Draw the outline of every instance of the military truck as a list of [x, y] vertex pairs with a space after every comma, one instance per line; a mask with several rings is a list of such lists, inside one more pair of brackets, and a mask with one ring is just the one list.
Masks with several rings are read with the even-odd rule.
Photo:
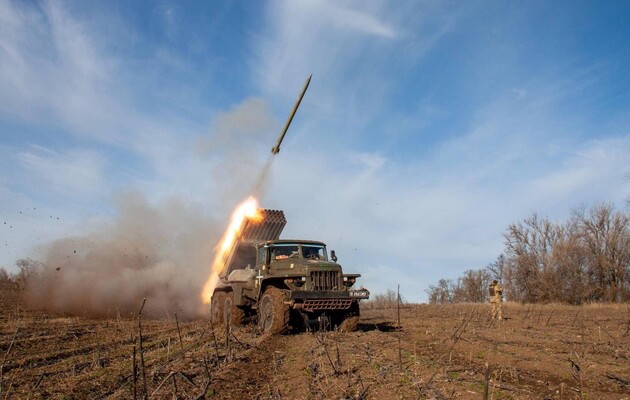
[[262, 219], [257, 222], [252, 220], [245, 222], [240, 236], [227, 256], [225, 263], [226, 267], [220, 275], [220, 281], [213, 293], [211, 303], [211, 317], [214, 323], [237, 325], [255, 318], [262, 333], [284, 333], [290, 330], [324, 325], [344, 331], [355, 331], [359, 318], [359, 300], [369, 298], [369, 290], [352, 288], [360, 274], [344, 274], [333, 251], [329, 258], [325, 243], [319, 241], [278, 239], [287, 221], [282, 210], [260, 210]]

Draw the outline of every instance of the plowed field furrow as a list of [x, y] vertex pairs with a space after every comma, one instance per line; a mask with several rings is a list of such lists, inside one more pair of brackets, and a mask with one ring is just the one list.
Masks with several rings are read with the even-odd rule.
[[[44, 334], [21, 339], [19, 337], [25, 333], [33, 330], [29, 328], [22, 328], [25, 330], [19, 332], [14, 341], [12, 337], [0, 343], [0, 351], [6, 352], [11, 346], [11, 354], [14, 362], [19, 364], [22, 359], [28, 359], [32, 357], [40, 357], [43, 349], [56, 348], [70, 353], [84, 349], [92, 349], [102, 347], [115, 347], [130, 344], [134, 341], [137, 334], [137, 328], [133, 332], [133, 336], [125, 334], [122, 338], [116, 331], [108, 332], [106, 330], [77, 336], [66, 333], [54, 335], [50, 329]], [[145, 334], [143, 330], [143, 338], [148, 348], [158, 346], [162, 343], [167, 343], [170, 337], [171, 346], [176, 346], [178, 335], [176, 329], [163, 329], [159, 331]], [[182, 338], [184, 342], [197, 335], [201, 332], [203, 328], [182, 330]], [[15, 358], [16, 353], [19, 357]]]
[[[594, 399], [630, 399], [624, 380], [630, 380], [628, 361], [630, 343], [624, 335], [630, 323], [627, 306], [608, 305], [577, 307], [508, 304], [505, 311], [506, 321], [490, 323], [488, 305], [414, 305], [401, 308], [401, 328], [397, 327], [395, 309], [363, 310], [359, 331], [351, 333], [306, 333], [262, 338], [256, 334], [253, 326], [233, 327], [228, 350], [223, 326], [210, 331], [206, 320], [180, 322], [181, 344], [174, 320], [142, 320], [143, 343], [148, 392], [152, 399], [197, 398], [201, 395], [207, 399], [303, 399], [482, 398], [485, 366], [489, 365], [488, 391], [493, 399], [554, 399], [580, 397]], [[132, 349], [136, 344], [138, 373], [135, 386], [140, 398], [143, 391], [139, 352], [137, 319], [118, 318], [103, 320], [59, 316], [23, 311], [14, 300], [9, 309], [0, 310], [0, 361], [6, 356], [2, 365], [2, 399], [97, 398], [132, 399]]]

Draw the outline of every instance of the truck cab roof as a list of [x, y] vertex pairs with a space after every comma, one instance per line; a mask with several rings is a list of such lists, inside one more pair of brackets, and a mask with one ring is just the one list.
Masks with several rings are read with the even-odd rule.
[[259, 248], [265, 246], [271, 246], [281, 244], [299, 244], [316, 245], [325, 246], [325, 243], [320, 241], [308, 240], [298, 239], [300, 240], [282, 239], [277, 240], [270, 240], [260, 243], [255, 247]]

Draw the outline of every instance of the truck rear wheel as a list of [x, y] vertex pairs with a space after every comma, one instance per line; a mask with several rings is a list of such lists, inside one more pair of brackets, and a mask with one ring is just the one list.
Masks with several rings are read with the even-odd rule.
[[211, 321], [214, 326], [218, 326], [223, 325], [224, 321], [224, 309], [226, 296], [226, 292], [215, 292], [212, 297], [211, 302]]
[[234, 296], [234, 292], [231, 292], [226, 295], [224, 303], [224, 322], [228, 323], [232, 326], [238, 325], [242, 325], [244, 321], [245, 317], [245, 311], [237, 306], [235, 305]]
[[262, 333], [278, 334], [286, 332], [289, 328], [290, 310], [289, 306], [284, 303], [286, 296], [286, 291], [271, 286], [270, 288], [266, 289], [261, 299], [258, 311], [258, 324]]

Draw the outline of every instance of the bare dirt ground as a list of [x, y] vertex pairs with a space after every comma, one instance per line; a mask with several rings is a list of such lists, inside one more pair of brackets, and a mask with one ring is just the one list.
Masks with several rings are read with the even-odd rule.
[[[104, 320], [48, 314], [43, 311], [23, 310], [13, 288], [4, 287], [0, 289], [0, 399], [127, 399], [143, 397], [145, 384], [148, 398], [159, 399], [482, 399], [486, 390], [489, 399], [630, 399], [630, 309], [628, 305], [597, 305], [578, 307], [551, 305], [506, 305], [506, 321], [492, 324], [489, 318], [489, 305], [411, 305], [401, 308], [399, 328], [396, 309], [363, 309], [360, 330], [352, 333], [322, 332], [260, 337], [252, 324], [233, 328], [227, 337], [225, 327], [212, 327], [207, 320], [185, 321], [142, 318], [142, 353], [140, 348], [138, 316], [112, 314], [111, 318]], [[137, 374], [133, 373], [134, 345], [136, 350]]]

